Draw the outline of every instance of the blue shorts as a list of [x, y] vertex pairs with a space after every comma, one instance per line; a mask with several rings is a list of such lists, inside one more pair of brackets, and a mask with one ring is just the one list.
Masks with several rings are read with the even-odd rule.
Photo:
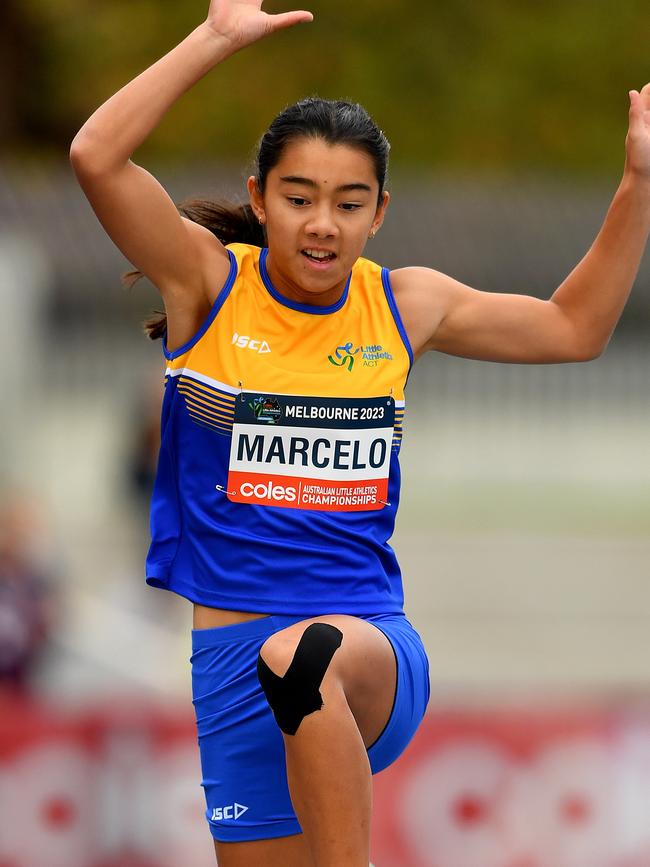
[[[257, 657], [264, 640], [279, 630], [315, 615], [272, 615], [226, 626], [192, 631], [192, 689], [198, 729], [202, 774], [207, 806], [206, 815], [213, 837], [220, 841], [231, 842], [273, 838], [301, 833], [301, 828], [292, 807], [287, 780], [283, 736], [262, 691], [257, 675]], [[373, 775], [396, 760], [410, 742], [424, 715], [430, 693], [428, 660], [420, 637], [404, 614], [380, 614], [361, 618], [374, 624], [387, 636], [393, 647], [397, 662], [397, 691], [392, 711], [385, 729], [367, 751]]]

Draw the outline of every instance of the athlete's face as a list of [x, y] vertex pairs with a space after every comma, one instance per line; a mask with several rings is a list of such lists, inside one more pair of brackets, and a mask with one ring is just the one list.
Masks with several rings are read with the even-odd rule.
[[378, 207], [379, 186], [371, 158], [364, 151], [345, 145], [331, 145], [318, 138], [299, 138], [286, 147], [279, 162], [268, 174], [264, 194], [260, 195], [253, 176], [247, 182], [254, 213], [265, 222], [269, 251], [267, 266], [270, 278], [278, 290], [287, 297], [303, 303], [330, 305], [340, 298], [353, 265], [362, 253], [370, 233], [380, 227], [390, 195], [385, 191]]

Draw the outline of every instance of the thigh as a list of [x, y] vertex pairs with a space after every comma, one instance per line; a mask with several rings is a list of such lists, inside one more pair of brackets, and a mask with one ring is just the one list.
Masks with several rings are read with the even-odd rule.
[[392, 764], [408, 746], [423, 719], [430, 696], [429, 663], [421, 637], [404, 615], [377, 615], [369, 618], [377, 628], [383, 631], [393, 647], [397, 661], [397, 684], [395, 700], [392, 712], [384, 730], [378, 739], [368, 750], [368, 757], [373, 775]]
[[377, 773], [392, 764], [407, 747], [421, 722], [430, 698], [429, 663], [421, 638], [404, 613], [356, 617], [346, 616], [318, 618], [339, 626], [345, 634], [338, 665], [349, 706], [355, 717], [367, 749], [372, 773]]
[[192, 631], [192, 686], [201, 761], [202, 779], [206, 802], [206, 817], [213, 837], [220, 842], [235, 843], [279, 838], [299, 834], [301, 829], [292, 806], [287, 780], [284, 742], [261, 688], [257, 675], [257, 657], [262, 643], [277, 627], [272, 616], [226, 626]]
[[218, 867], [252, 867], [252, 865], [264, 865], [264, 867], [313, 867], [314, 863], [311, 856], [303, 833], [282, 838], [233, 843], [225, 843], [215, 840], [215, 845]]

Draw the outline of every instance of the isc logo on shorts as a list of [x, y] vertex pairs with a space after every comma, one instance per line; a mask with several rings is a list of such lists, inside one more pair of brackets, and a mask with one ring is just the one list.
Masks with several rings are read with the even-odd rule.
[[225, 806], [214, 808], [212, 814], [211, 821], [237, 820], [241, 815], [249, 809], [248, 807], [237, 803]]

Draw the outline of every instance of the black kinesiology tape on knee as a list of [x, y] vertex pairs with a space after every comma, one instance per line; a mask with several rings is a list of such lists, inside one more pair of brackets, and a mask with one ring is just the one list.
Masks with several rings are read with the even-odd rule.
[[260, 654], [257, 663], [258, 678], [280, 729], [286, 734], [295, 735], [304, 716], [321, 709], [324, 704], [319, 688], [325, 673], [335, 652], [342, 643], [343, 635], [341, 631], [332, 625], [324, 623], [313, 623], [305, 630], [296, 649], [293, 659], [283, 678], [271, 671]]

